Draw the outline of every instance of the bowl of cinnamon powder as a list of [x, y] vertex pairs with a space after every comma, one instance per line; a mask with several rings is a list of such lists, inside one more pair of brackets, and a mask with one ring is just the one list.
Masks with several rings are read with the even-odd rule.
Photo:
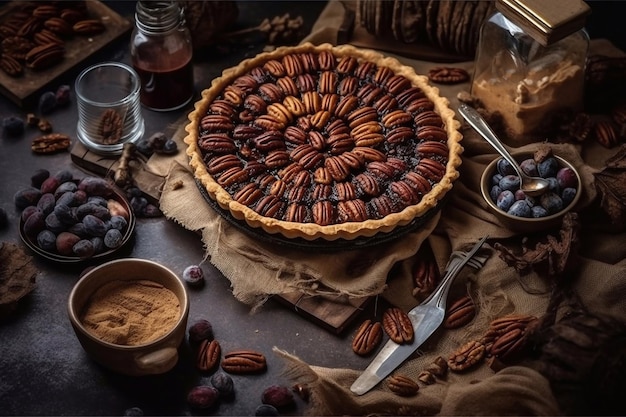
[[110, 261], [88, 271], [74, 286], [68, 300], [68, 313], [70, 321], [80, 343], [91, 358], [105, 367], [120, 373], [133, 376], [165, 373], [174, 367], [178, 360], [178, 349], [185, 337], [189, 306], [188, 296], [182, 280], [170, 269], [153, 261], [134, 258], [128, 258]]

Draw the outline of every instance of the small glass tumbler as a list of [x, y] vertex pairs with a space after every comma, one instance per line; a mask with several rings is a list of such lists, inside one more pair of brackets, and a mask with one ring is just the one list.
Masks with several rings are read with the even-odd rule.
[[125, 64], [117, 62], [105, 62], [91, 66], [80, 73], [75, 83], [75, 91], [77, 98], [78, 113], [77, 136], [80, 142], [90, 150], [101, 155], [120, 155], [125, 143], [134, 143], [143, 137], [145, 127], [140, 104], [140, 78], [133, 68]]

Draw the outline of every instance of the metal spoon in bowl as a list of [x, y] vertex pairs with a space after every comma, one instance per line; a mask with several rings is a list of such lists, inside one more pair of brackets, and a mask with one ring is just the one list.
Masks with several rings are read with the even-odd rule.
[[546, 179], [538, 177], [532, 177], [524, 173], [517, 162], [510, 154], [480, 114], [473, 108], [462, 102], [459, 107], [459, 112], [474, 129], [513, 167], [520, 179], [520, 189], [527, 195], [531, 197], [535, 197], [545, 193], [549, 188], [549, 183]]

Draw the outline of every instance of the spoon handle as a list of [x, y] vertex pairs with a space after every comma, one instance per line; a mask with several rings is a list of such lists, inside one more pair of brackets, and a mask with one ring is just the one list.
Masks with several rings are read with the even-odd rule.
[[459, 112], [474, 129], [491, 145], [492, 145], [499, 154], [508, 161], [517, 172], [519, 177], [523, 176], [519, 169], [517, 163], [507, 150], [481, 115], [473, 108], [462, 102], [459, 106]]

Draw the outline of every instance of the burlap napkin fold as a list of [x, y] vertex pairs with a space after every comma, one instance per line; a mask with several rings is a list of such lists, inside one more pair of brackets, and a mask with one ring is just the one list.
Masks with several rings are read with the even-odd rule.
[[[174, 159], [155, 156], [149, 162], [150, 169], [166, 176], [160, 203], [165, 216], [186, 228], [201, 234], [207, 258], [231, 281], [234, 297], [256, 309], [271, 295], [297, 290], [308, 294], [335, 297], [381, 295], [394, 304], [408, 311], [419, 302], [410, 294], [413, 286], [411, 271], [417, 250], [427, 241], [432, 247], [440, 268], [444, 266], [452, 251], [461, 248], [485, 235], [501, 241], [518, 235], [504, 227], [488, 209], [479, 192], [479, 178], [485, 166], [497, 156], [491, 147], [468, 127], [462, 130], [464, 153], [460, 176], [441, 211], [420, 228], [388, 244], [370, 248], [337, 251], [330, 253], [298, 249], [257, 239], [232, 224], [212, 209], [196, 184], [187, 164], [186, 155], [182, 152]], [[316, 358], [298, 358], [277, 348], [276, 353], [285, 359], [287, 374], [297, 382], [308, 384], [311, 390], [310, 405], [305, 412], [311, 415], [410, 414], [479, 415], [557, 415], [559, 409], [546, 378], [526, 366], [509, 367], [495, 374], [486, 364], [464, 373], [454, 373], [432, 385], [422, 386], [417, 396], [406, 399], [391, 393], [384, 383], [362, 396], [355, 396], [348, 389], [361, 370], [323, 368], [314, 365]], [[534, 273], [521, 277], [498, 257], [490, 246], [485, 245], [491, 257], [479, 271], [465, 268], [451, 289], [450, 298], [469, 291], [478, 307], [478, 314], [470, 324], [459, 330], [439, 330], [397, 371], [415, 379], [423, 369], [439, 356], [446, 357], [466, 341], [480, 337], [492, 319], [514, 312], [542, 316], [548, 304], [550, 284]], [[588, 253], [572, 281], [583, 302], [594, 312], [608, 314], [621, 320], [626, 316], [626, 271], [622, 261], [626, 256], [626, 243], [623, 237], [611, 240], [599, 233], [584, 238], [597, 244], [586, 248]], [[583, 179], [585, 192], [576, 209], [581, 211], [596, 199], [593, 176], [610, 152], [597, 146], [586, 147], [550, 144], [555, 152], [572, 162], [578, 169]], [[331, 1], [323, 12], [306, 41], [314, 43], [336, 42], [337, 30], [344, 18], [341, 2]], [[440, 93], [449, 99], [453, 109], [458, 105], [457, 92], [468, 89], [468, 84], [440, 87]], [[434, 63], [396, 57], [423, 75]], [[183, 120], [175, 137], [182, 149], [186, 121]], [[472, 62], [454, 63], [471, 72]], [[532, 143], [522, 149], [532, 149], [538, 145]], [[395, 277], [387, 280], [392, 267]]]

